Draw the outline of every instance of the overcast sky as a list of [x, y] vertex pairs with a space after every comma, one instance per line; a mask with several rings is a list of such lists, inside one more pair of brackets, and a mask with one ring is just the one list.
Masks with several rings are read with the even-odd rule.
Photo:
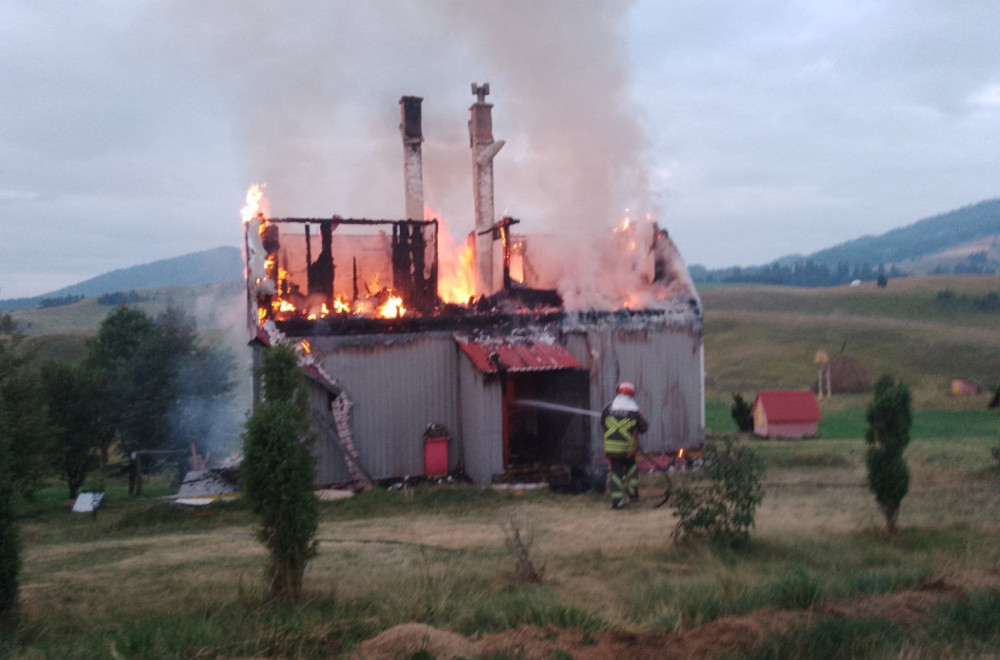
[[1000, 4], [994, 0], [859, 2], [601, 0], [296, 2], [129, 0], [73, 2], [6, 0], [0, 6], [0, 298], [38, 295], [113, 269], [240, 242], [239, 210], [248, 184], [266, 181], [274, 215], [400, 217], [403, 213], [402, 150], [398, 131], [400, 95], [423, 95], [425, 180], [428, 203], [462, 235], [473, 225], [467, 122], [471, 81], [491, 83], [495, 136], [508, 142], [496, 161], [497, 210], [519, 217], [528, 231], [571, 232], [602, 230], [627, 208], [654, 214], [674, 238], [688, 263], [712, 267], [759, 264], [790, 253], [806, 253], [1000, 195]]

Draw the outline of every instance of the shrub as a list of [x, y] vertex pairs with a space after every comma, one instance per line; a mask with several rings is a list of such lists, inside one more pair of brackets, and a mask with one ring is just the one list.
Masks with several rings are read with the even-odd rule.
[[763, 460], [748, 446], [735, 443], [730, 437], [721, 442], [707, 445], [704, 454], [704, 465], [702, 469], [688, 474], [683, 482], [672, 493], [674, 514], [679, 519], [672, 535], [679, 539], [696, 536], [704, 536], [721, 545], [738, 546], [746, 542], [754, 522], [755, 511], [763, 496], [762, 482], [765, 469]]
[[886, 520], [888, 534], [893, 535], [897, 533], [897, 521], [901, 503], [908, 491], [909, 479], [909, 470], [902, 455], [909, 442], [913, 416], [911, 395], [907, 385], [896, 382], [891, 376], [883, 375], [876, 384], [874, 396], [866, 412], [868, 427], [865, 437], [869, 445], [866, 457], [869, 490], [873, 493]]
[[259, 539], [268, 549], [270, 556], [267, 568], [267, 576], [271, 597], [277, 600], [297, 600], [301, 593], [302, 577], [307, 563], [316, 553], [315, 535], [318, 523], [318, 506], [312, 491], [314, 469], [309, 444], [308, 408], [303, 381], [294, 350], [277, 345], [267, 351], [258, 375], [263, 377], [265, 399], [249, 419], [243, 436], [245, 457], [241, 469], [246, 496], [254, 513], [260, 517]]
[[6, 431], [7, 426], [4, 411], [3, 400], [0, 396], [0, 630], [10, 621], [17, 604], [18, 583], [17, 578], [20, 567], [20, 547], [14, 520], [13, 504], [14, 486], [11, 465], [10, 443]]
[[752, 404], [746, 401], [740, 393], [733, 393], [733, 402], [731, 406], [731, 415], [737, 427], [740, 432], [749, 432], [753, 430]]
[[534, 538], [533, 532], [528, 524], [521, 524], [513, 515], [508, 523], [500, 525], [504, 536], [504, 544], [513, 562], [513, 576], [517, 581], [530, 583], [541, 584], [544, 579], [545, 567], [544, 563], [536, 566], [536, 562], [531, 555]]

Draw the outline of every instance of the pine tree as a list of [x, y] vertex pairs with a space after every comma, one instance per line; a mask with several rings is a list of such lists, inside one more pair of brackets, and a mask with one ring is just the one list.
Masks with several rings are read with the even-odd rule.
[[310, 446], [307, 403], [304, 384], [295, 353], [290, 348], [278, 346], [268, 350], [258, 375], [263, 377], [265, 399], [248, 421], [244, 435], [244, 459], [241, 469], [245, 493], [254, 513], [261, 517], [258, 538], [269, 550], [267, 577], [271, 597], [277, 600], [297, 600], [301, 593], [302, 579], [307, 562], [316, 554], [315, 534], [318, 522], [318, 507], [312, 491], [314, 469]]
[[740, 432], [748, 432], [753, 430], [752, 404], [746, 401], [740, 393], [733, 393], [733, 402], [731, 406], [731, 415]]
[[876, 384], [873, 399], [866, 412], [868, 427], [865, 437], [869, 445], [866, 457], [869, 490], [873, 493], [886, 521], [888, 534], [894, 535], [898, 532], [897, 521], [902, 500], [908, 492], [910, 473], [902, 454], [909, 442], [913, 415], [911, 393], [905, 384], [896, 382], [891, 376], [883, 375]]

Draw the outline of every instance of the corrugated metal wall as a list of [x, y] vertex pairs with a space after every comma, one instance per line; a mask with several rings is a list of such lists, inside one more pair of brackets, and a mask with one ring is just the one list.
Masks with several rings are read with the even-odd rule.
[[312, 452], [316, 458], [316, 479], [318, 484], [326, 484], [342, 482], [348, 479], [348, 475], [337, 440], [333, 419], [329, 404], [330, 396], [328, 391], [311, 380], [307, 380], [307, 386], [310, 408], [312, 429], [315, 435], [315, 444]]
[[[365, 469], [375, 478], [423, 474], [423, 431], [429, 422], [444, 424], [451, 433], [449, 468], [462, 467], [475, 482], [484, 484], [503, 471], [502, 420], [502, 390], [499, 378], [484, 376], [458, 348], [451, 334], [430, 334], [351, 337], [319, 337], [312, 339], [313, 355], [320, 356], [324, 369], [339, 382], [352, 400], [351, 429]], [[613, 398], [617, 381], [627, 379], [637, 383], [637, 400], [652, 426], [642, 440], [644, 449], [653, 452], [699, 447], [704, 443], [703, 348], [701, 334], [678, 328], [654, 327], [636, 331], [597, 326], [566, 333], [566, 346], [589, 371], [591, 408], [598, 411]], [[349, 480], [335, 437], [324, 389], [309, 387], [317, 436], [318, 481], [328, 483]], [[591, 424], [591, 461], [600, 462], [602, 451], [600, 424]]]
[[471, 360], [463, 354], [459, 359], [458, 365], [461, 411], [461, 432], [464, 470], [469, 477], [478, 484], [489, 484], [493, 475], [503, 473], [502, 402], [502, 388], [500, 379], [495, 376], [488, 378], [476, 369]]
[[[424, 334], [353, 337], [318, 337], [311, 340], [313, 355], [319, 357], [325, 370], [338, 381], [353, 402], [351, 421], [354, 442], [361, 455], [364, 468], [375, 478], [423, 474], [423, 433], [428, 423], [444, 424], [454, 437], [449, 449], [449, 466], [457, 465], [459, 430], [457, 348], [451, 335]], [[341, 458], [321, 460], [323, 481], [342, 481], [348, 478]]]
[[[642, 437], [642, 447], [651, 452], [700, 447], [704, 442], [704, 391], [701, 335], [681, 328], [655, 327], [635, 331], [605, 327], [573, 332], [568, 335], [567, 347], [581, 363], [588, 365], [591, 382], [591, 409], [600, 410], [614, 397], [617, 382], [629, 379], [637, 385], [637, 401], [650, 423], [650, 431]], [[592, 435], [592, 449], [595, 454], [602, 452], [600, 425], [595, 423]]]

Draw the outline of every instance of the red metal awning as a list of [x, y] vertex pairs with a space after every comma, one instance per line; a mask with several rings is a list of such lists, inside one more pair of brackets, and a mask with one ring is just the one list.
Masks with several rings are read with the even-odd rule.
[[518, 341], [507, 339], [476, 340], [456, 337], [456, 341], [464, 353], [468, 356], [479, 371], [486, 373], [497, 373], [501, 368], [511, 372], [524, 372], [569, 369], [583, 369], [582, 365], [576, 359], [565, 347], [556, 343]]

